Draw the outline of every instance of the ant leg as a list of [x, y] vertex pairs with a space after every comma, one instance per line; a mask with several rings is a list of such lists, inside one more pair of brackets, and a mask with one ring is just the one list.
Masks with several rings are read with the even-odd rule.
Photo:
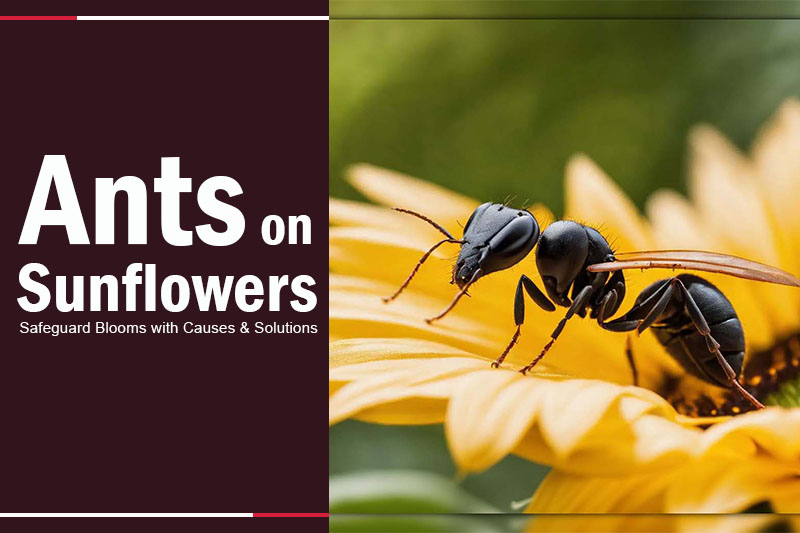
[[[671, 280], [665, 280], [663, 284], [651, 295], [645, 300], [635, 305], [626, 313], [620, 317], [610, 322], [599, 322], [601, 327], [609, 331], [618, 332], [625, 332], [632, 331], [638, 328], [648, 320], [647, 327], [659, 316], [652, 312], [659, 306], [665, 307], [669, 300], [663, 298], [665, 292], [670, 291], [670, 296], [674, 289], [670, 290], [671, 284]], [[607, 312], [601, 309], [601, 315]]]
[[612, 314], [611, 309], [614, 309], [617, 303], [618, 299], [616, 290], [611, 290], [605, 295], [601, 301], [597, 317], [598, 324], [602, 327], [607, 318]]
[[[613, 273], [606, 284], [599, 293], [599, 298], [596, 306], [592, 309], [591, 318], [598, 318], [601, 311], [605, 313], [605, 317], [600, 320], [603, 322], [615, 314], [623, 302], [626, 292], [625, 281], [621, 270]], [[608, 297], [613, 293], [613, 301]], [[603, 310], [603, 305], [607, 306]]]
[[549, 312], [555, 311], [555, 306], [530, 278], [523, 274], [520, 279], [529, 297], [542, 309]]
[[435, 244], [422, 256], [406, 279], [396, 291], [396, 292], [387, 297], [383, 297], [382, 299], [385, 303], [389, 303], [400, 295], [403, 290], [407, 287], [422, 265], [439, 246], [445, 243], [463, 243], [463, 241], [450, 238], [439, 241]]
[[[515, 332], [513, 335], [511, 340], [499, 357], [491, 363], [491, 368], [499, 368], [510, 351], [514, 347], [517, 342], [520, 335], [520, 329], [522, 324], [517, 323]], [[515, 312], [516, 310], [516, 298], [515, 300]]]
[[637, 328], [637, 332], [640, 334], [654, 323], [661, 315], [672, 298], [675, 288], [676, 282], [681, 283], [677, 278], [673, 278], [666, 283], [666, 284], [662, 294], [644, 318], [640, 322]]
[[521, 326], [524, 322], [525, 302], [524, 298], [523, 287], [528, 294], [535, 303], [547, 311], [554, 311], [555, 307], [534, 283], [530, 278], [523, 274], [520, 278], [516, 289], [514, 303], [514, 318], [516, 326], [516, 330], [510, 342], [500, 356], [491, 364], [492, 368], [498, 368], [503, 362], [510, 351], [519, 339]]
[[626, 347], [625, 351], [628, 362], [631, 369], [633, 382], [633, 386], [638, 386], [638, 372], [633, 355], [632, 345], [630, 336], [626, 336]]
[[[611, 309], [616, 309], [617, 298], [618, 298], [616, 290], [612, 290], [605, 295], [601, 302], [597, 319], [599, 325], [604, 328], [604, 323], [609, 314]], [[633, 385], [638, 387], [638, 371], [633, 357], [633, 353], [631, 341], [631, 337], [627, 335], [625, 352], [632, 375]], [[638, 320], [622, 321], [623, 327], [629, 327], [631, 331], [638, 326]]]
[[478, 280], [483, 273], [481, 269], [477, 269], [469, 281], [457, 294], [449, 305], [439, 314], [433, 317], [424, 319], [429, 324], [440, 319], [452, 310], [463, 295], [467, 294], [468, 289]]
[[604, 329], [609, 331], [622, 333], [632, 331], [638, 327], [640, 320], [628, 320], [624, 321], [620, 320], [614, 320], [616, 321], [602, 323], [601, 326]]
[[585, 308], [594, 290], [593, 285], [586, 285], [576, 296], [564, 317], [560, 321], [551, 335], [551, 338], [541, 351], [539, 355], [530, 363], [519, 371], [524, 375], [528, 373], [544, 356], [549, 350], [563, 330], [568, 320], [580, 309]]
[[684, 298], [684, 306], [698, 332], [705, 337], [708, 348], [714, 355], [725, 373], [731, 387], [758, 409], [763, 409], [764, 405], [747, 391], [738, 381], [736, 374], [730, 365], [725, 359], [719, 350], [720, 345], [711, 335], [710, 329], [705, 318], [693, 298], [688, 291], [683, 283], [679, 279], [673, 278], [680, 289]]
[[521, 326], [524, 321], [524, 298], [522, 290], [522, 281], [521, 278], [517, 285], [514, 302], [514, 314], [516, 329], [509, 343], [498, 358], [490, 364], [492, 368], [499, 368], [510, 351], [514, 347], [518, 340], [521, 332]]

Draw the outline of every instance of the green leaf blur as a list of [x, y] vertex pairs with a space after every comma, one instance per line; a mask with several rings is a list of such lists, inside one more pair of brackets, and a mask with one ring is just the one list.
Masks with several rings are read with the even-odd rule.
[[346, 165], [365, 161], [428, 179], [484, 200], [502, 200], [508, 195], [546, 203], [559, 212], [563, 209], [561, 179], [568, 156], [581, 150], [597, 161], [639, 205], [655, 188], [667, 186], [683, 191], [687, 129], [699, 122], [710, 122], [740, 145], [748, 145], [757, 128], [785, 97], [800, 93], [800, 20], [334, 20], [330, 27], [330, 185], [333, 196], [358, 197], [341, 179]]

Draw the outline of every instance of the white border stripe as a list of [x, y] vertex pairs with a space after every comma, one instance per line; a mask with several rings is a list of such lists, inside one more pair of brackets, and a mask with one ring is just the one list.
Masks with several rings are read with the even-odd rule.
[[0, 518], [9, 517], [56, 517], [81, 518], [90, 517], [94, 518], [113, 517], [153, 518], [170, 517], [179, 517], [183, 518], [190, 517], [245, 517], [249, 518], [253, 517], [253, 513], [0, 513]]
[[147, 21], [158, 20], [168, 20], [172, 21], [179, 20], [197, 20], [201, 21], [224, 20], [322, 20], [328, 21], [330, 16], [77, 16], [77, 20], [143, 20]]

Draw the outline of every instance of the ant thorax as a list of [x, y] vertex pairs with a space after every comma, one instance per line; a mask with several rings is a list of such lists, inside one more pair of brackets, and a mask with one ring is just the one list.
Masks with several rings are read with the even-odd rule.
[[613, 253], [607, 240], [595, 229], [574, 221], [560, 220], [547, 227], [539, 240], [536, 252], [536, 263], [549, 297], [557, 304], [566, 307], [572, 304], [567, 292], [573, 287], [573, 295], [598, 277], [585, 271], [587, 266], [613, 260]]

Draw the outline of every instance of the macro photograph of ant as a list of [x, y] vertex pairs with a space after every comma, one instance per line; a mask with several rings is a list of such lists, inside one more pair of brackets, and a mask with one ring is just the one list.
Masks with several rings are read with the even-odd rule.
[[[331, 24], [330, 40], [328, 330], [329, 475], [331, 512], [506, 514], [511, 521], [473, 525], [456, 522], [399, 525], [398, 531], [637, 532], [800, 531], [800, 19], [771, 3], [736, 2], [736, 16], [723, 2], [692, 3], [691, 13], [669, 1], [670, 16], [655, 16], [658, 2], [423, 2]], [[352, 522], [352, 530], [382, 530]]]
[[[422, 219], [446, 237], [437, 242], [422, 256], [396, 291], [382, 300], [387, 303], [396, 299], [411, 282], [420, 268], [436, 249], [445, 244], [461, 245], [449, 282], [459, 288], [450, 304], [440, 314], [425, 319], [429, 324], [444, 318], [479, 279], [517, 265], [535, 249], [536, 267], [544, 285], [544, 293], [525, 273], [520, 276], [513, 299], [514, 331], [507, 346], [490, 365], [497, 369], [517, 343], [524, 324], [526, 295], [544, 311], [555, 312], [557, 305], [568, 309], [539, 353], [518, 372], [526, 375], [542, 360], [575, 315], [595, 319], [601, 329], [619, 333], [652, 331], [658, 341], [684, 371], [708, 383], [730, 389], [757, 410], [765, 406], [740, 383], [745, 356], [745, 333], [734, 307], [722, 291], [697, 274], [683, 273], [656, 281], [640, 292], [631, 308], [616, 317], [626, 293], [624, 270], [637, 269], [685, 270], [723, 274], [754, 281], [800, 287], [800, 279], [780, 269], [736, 256], [697, 250], [668, 250], [615, 253], [606, 238], [595, 228], [570, 220], [558, 220], [541, 231], [535, 216], [525, 209], [515, 209], [504, 204], [487, 202], [477, 207], [464, 225], [462, 238], [457, 238], [425, 214], [398, 207], [394, 210]], [[638, 375], [634, 359], [629, 350], [627, 354], [634, 386], [638, 384]]]

